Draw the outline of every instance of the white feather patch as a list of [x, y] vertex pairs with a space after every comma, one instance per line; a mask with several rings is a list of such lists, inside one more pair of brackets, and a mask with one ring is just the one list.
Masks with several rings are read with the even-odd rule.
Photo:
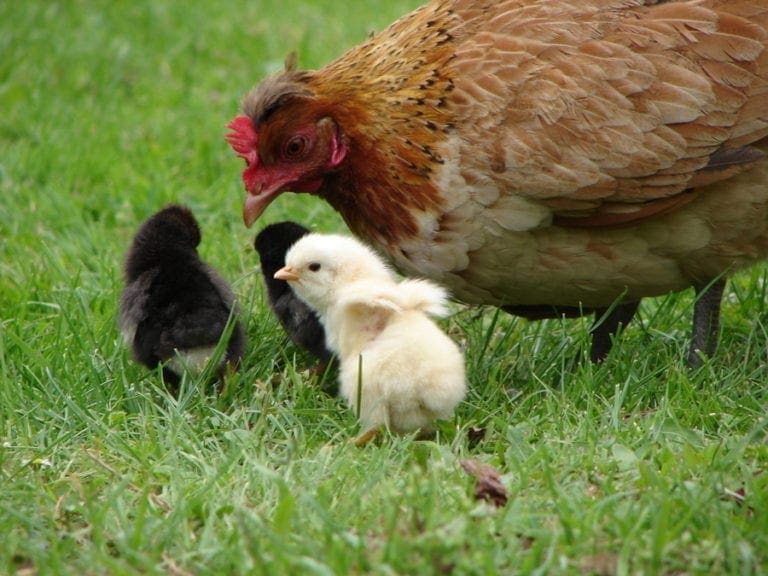
[[197, 374], [203, 371], [215, 353], [216, 346], [199, 347], [177, 352], [165, 365], [174, 372], [180, 374], [186, 371]]

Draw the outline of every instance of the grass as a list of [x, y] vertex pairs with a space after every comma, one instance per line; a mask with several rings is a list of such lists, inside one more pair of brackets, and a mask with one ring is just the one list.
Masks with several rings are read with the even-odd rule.
[[[768, 567], [768, 503], [766, 266], [739, 274], [729, 286], [718, 356], [693, 373], [683, 365], [692, 303], [689, 293], [642, 303], [640, 320], [624, 334], [620, 348], [600, 367], [582, 362], [590, 323], [585, 320], [530, 323], [485, 310], [459, 308], [443, 325], [466, 349], [471, 391], [452, 422], [446, 423], [433, 443], [398, 437], [361, 450], [349, 445], [358, 429], [349, 409], [305, 375], [310, 359], [288, 343], [266, 308], [250, 232], [240, 224], [240, 165], [223, 141], [224, 125], [237, 111], [243, 93], [297, 48], [303, 66], [318, 67], [417, 4], [417, 0], [355, 1], [339, 13], [337, 1], [230, 1], [192, 6], [162, 0], [2, 3], [0, 8], [0, 364], [0, 573], [35, 574], [762, 574]], [[202, 223], [202, 255], [230, 279], [245, 311], [250, 344], [243, 369], [219, 396], [190, 380], [173, 399], [158, 385], [158, 377], [132, 362], [119, 337], [115, 319], [123, 254], [139, 223], [166, 203], [189, 203]], [[321, 201], [287, 194], [269, 208], [264, 223], [290, 218], [327, 231], [343, 230], [341, 220]], [[496, 466], [510, 494], [507, 506], [498, 510], [473, 498], [474, 483], [458, 463], [468, 457]]]

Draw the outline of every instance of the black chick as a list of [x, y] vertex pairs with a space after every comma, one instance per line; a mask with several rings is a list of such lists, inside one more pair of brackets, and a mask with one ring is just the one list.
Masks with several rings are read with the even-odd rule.
[[[154, 370], [161, 362], [164, 379], [175, 390], [185, 369], [201, 370], [213, 353], [224, 332], [234, 307], [234, 297], [228, 285], [214, 269], [201, 261], [196, 249], [201, 240], [201, 232], [192, 212], [184, 206], [170, 205], [153, 215], [143, 224], [134, 238], [126, 258], [125, 267], [126, 286], [120, 298], [119, 322], [122, 332], [137, 361]], [[236, 321], [217, 371], [220, 376], [228, 366], [235, 367], [239, 364], [245, 344], [245, 336], [240, 322]]]
[[306, 304], [296, 296], [288, 282], [274, 278], [275, 272], [284, 267], [286, 252], [297, 240], [311, 231], [292, 221], [285, 221], [266, 226], [255, 238], [254, 246], [260, 257], [261, 269], [267, 289], [267, 294], [271, 308], [292, 341], [321, 360], [322, 364], [329, 364], [333, 354], [326, 347], [324, 329], [316, 313]]

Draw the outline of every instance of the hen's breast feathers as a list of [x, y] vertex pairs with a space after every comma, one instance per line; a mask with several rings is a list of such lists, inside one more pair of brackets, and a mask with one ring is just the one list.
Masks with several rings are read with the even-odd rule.
[[[694, 197], [682, 191], [730, 177], [764, 159], [763, 153], [749, 145], [768, 135], [768, 55], [766, 51], [768, 4], [719, 0], [654, 4], [616, 0], [592, 2], [506, 0], [501, 2], [436, 1], [425, 5], [308, 78], [309, 87], [332, 103], [347, 137], [357, 146], [350, 156], [350, 170], [327, 196], [359, 234], [389, 247], [404, 237], [431, 234], [442, 228], [439, 215], [461, 219], [492, 206], [499, 216], [501, 228], [527, 231], [554, 222], [570, 226], [600, 227], [633, 224], [682, 206]], [[377, 221], [377, 231], [357, 219], [386, 212], [389, 222]]]

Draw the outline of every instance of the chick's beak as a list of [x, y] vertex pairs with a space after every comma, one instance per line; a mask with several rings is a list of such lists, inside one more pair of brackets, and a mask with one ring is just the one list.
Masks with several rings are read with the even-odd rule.
[[274, 278], [286, 281], [296, 282], [300, 280], [299, 276], [294, 270], [291, 266], [285, 266], [279, 270], [274, 274]]

